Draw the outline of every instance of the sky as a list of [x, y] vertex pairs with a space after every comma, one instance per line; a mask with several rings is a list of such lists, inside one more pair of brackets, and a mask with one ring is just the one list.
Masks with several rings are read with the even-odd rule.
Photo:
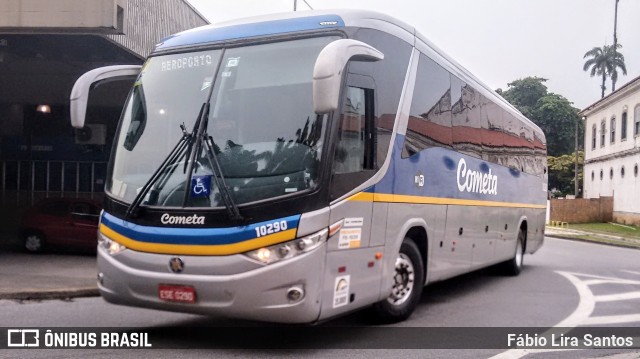
[[[576, 108], [583, 109], [600, 99], [601, 76], [592, 77], [582, 69], [585, 61], [584, 55], [590, 48], [613, 44], [614, 12], [615, 0], [369, 0], [305, 0], [313, 9], [333, 9], [342, 8], [371, 10], [388, 14], [413, 26], [422, 34], [493, 89], [508, 89], [507, 83], [529, 76], [536, 76], [548, 79], [546, 83], [549, 91], [565, 96]], [[212, 23], [244, 17], [274, 13], [292, 11], [294, 0], [187, 0]], [[617, 33], [618, 43], [624, 45], [620, 51], [625, 57], [627, 76], [619, 74], [616, 89], [640, 75], [640, 0], [619, 0]], [[303, 0], [298, 0], [298, 12], [310, 9]], [[610, 93], [612, 83], [608, 79], [606, 94]]]

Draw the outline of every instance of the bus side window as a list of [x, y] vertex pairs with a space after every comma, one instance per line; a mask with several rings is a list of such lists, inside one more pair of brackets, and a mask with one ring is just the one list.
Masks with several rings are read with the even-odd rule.
[[338, 133], [338, 141], [335, 154], [334, 163], [334, 173], [337, 174], [358, 172], [368, 169], [373, 169], [372, 156], [370, 143], [372, 138], [372, 115], [367, 113], [367, 92], [373, 93], [369, 90], [349, 86], [346, 90]]
[[432, 147], [439, 147], [452, 148], [452, 127], [451, 102], [452, 104], [450, 74], [447, 70], [425, 55], [421, 53], [418, 67], [408, 123], [402, 157], [406, 158]]
[[374, 90], [350, 86], [346, 86], [343, 99], [333, 164], [332, 197], [336, 198], [354, 188], [372, 175], [376, 165], [376, 143], [374, 107]]

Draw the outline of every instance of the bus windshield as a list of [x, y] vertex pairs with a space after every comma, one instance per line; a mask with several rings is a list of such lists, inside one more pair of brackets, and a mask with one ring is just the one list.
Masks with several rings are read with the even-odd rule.
[[[318, 173], [323, 152], [323, 141], [328, 127], [327, 116], [314, 114], [312, 98], [312, 77], [315, 61], [320, 51], [338, 37], [322, 37], [152, 57], [145, 64], [132, 90], [123, 113], [106, 186], [107, 194], [130, 204], [145, 185], [152, 187], [141, 204], [151, 206], [186, 207], [219, 207], [225, 205], [216, 183], [223, 176], [234, 203], [240, 204], [293, 194], [315, 188], [318, 184]], [[185, 145], [180, 157], [166, 159], [186, 135], [185, 129], [194, 131], [203, 104], [208, 102], [210, 106], [204, 127], [208, 146]], [[208, 148], [214, 151], [220, 168], [215, 170], [207, 153]], [[189, 179], [188, 162], [190, 158], [194, 158], [192, 174]], [[161, 173], [157, 180], [148, 181], [159, 168]]]

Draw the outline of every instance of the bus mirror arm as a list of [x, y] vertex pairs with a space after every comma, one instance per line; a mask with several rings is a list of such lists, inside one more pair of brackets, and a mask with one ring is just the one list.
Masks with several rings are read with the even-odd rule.
[[337, 110], [339, 103], [339, 96], [343, 73], [346, 66], [349, 61], [355, 61], [372, 62], [384, 59], [384, 54], [373, 47], [360, 41], [349, 39], [342, 39], [332, 42], [324, 47], [317, 57], [314, 68], [313, 77], [313, 104], [315, 113], [320, 114], [331, 112]]
[[71, 123], [73, 127], [78, 128], [84, 127], [89, 94], [89, 91], [98, 83], [102, 83], [109, 81], [131, 78], [134, 78], [140, 73], [141, 65], [115, 65], [98, 68], [87, 72], [77, 79], [72, 89], [70, 97], [70, 111]]

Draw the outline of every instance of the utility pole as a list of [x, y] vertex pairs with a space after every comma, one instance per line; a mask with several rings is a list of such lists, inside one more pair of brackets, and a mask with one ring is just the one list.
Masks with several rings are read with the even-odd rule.
[[[578, 142], [579, 124], [580, 118], [576, 118], [575, 129], [575, 154], [574, 181], [575, 182], [574, 193], [575, 198], [578, 198], [579, 195], [578, 190], [579, 192], [578, 171], [578, 151], [579, 149]], [[582, 117], [581, 119], [583, 122], [586, 121], [586, 117]]]
[[[615, 72], [617, 71], [615, 67], [615, 62], [617, 50], [617, 20], [618, 6], [619, 0], [615, 0], [615, 8], [614, 23], [613, 44], [613, 56], [614, 66], [613, 71]], [[612, 92], [615, 92], [615, 87], [616, 83], [615, 78], [612, 82]]]

